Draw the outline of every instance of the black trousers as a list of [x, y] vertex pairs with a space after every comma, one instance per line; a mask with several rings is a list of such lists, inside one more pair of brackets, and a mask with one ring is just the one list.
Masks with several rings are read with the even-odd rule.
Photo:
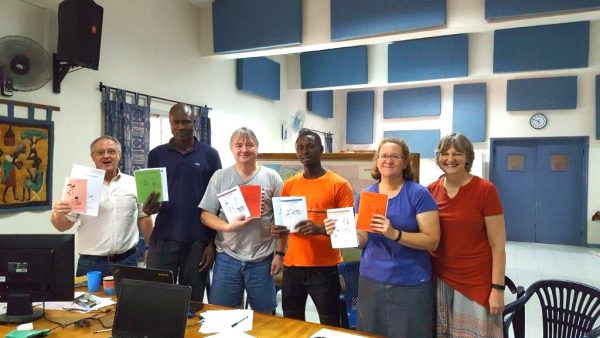
[[208, 275], [209, 271], [203, 272], [198, 272], [198, 265], [206, 247], [207, 243], [203, 241], [189, 241], [183, 242], [162, 240], [151, 237], [148, 253], [147, 266], [151, 268], [169, 270], [173, 272], [175, 281], [181, 285], [188, 285], [192, 287], [192, 293], [191, 297], [193, 310], [200, 309], [202, 304]]
[[332, 267], [284, 267], [283, 272], [282, 295], [282, 305], [284, 316], [293, 319], [305, 320], [305, 308], [308, 295], [310, 296], [316, 306], [321, 324], [336, 326], [340, 326], [340, 313], [339, 306], [340, 284], [337, 265]]

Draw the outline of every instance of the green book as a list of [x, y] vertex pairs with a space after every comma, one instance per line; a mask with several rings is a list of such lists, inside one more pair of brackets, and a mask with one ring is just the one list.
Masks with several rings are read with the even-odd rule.
[[144, 203], [147, 199], [151, 192], [159, 192], [160, 194], [158, 200], [159, 202], [168, 201], [168, 190], [167, 183], [166, 168], [148, 168], [134, 171], [134, 175], [136, 184], [138, 203]]

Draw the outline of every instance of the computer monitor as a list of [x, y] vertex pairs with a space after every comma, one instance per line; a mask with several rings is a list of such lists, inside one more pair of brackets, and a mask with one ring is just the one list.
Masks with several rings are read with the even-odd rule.
[[7, 313], [0, 316], [0, 323], [21, 323], [33, 321], [43, 316], [42, 309], [33, 309], [32, 302], [58, 301], [68, 301], [73, 300], [74, 292], [74, 234], [13, 234], [11, 235], [0, 235], [0, 302], [7, 302]]

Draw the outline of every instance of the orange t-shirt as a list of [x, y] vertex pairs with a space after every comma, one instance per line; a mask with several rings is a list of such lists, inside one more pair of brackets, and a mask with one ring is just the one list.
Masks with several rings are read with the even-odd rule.
[[442, 178], [428, 186], [429, 190], [439, 207], [441, 231], [441, 236], [438, 248], [431, 253], [432, 259], [433, 273], [457, 291], [485, 307], [489, 309], [489, 296], [491, 291], [492, 275], [492, 254], [485, 226], [485, 217], [503, 214], [502, 206], [495, 187], [492, 183], [475, 176], [470, 182], [460, 188], [455, 198], [448, 197]]
[[[302, 173], [297, 174], [287, 180], [284, 185], [281, 196], [306, 196], [308, 216], [315, 224], [323, 225], [327, 209], [346, 207], [352, 207], [354, 203], [352, 189], [347, 180], [328, 170], [323, 176], [313, 179], [305, 179]], [[288, 237], [288, 247], [284, 262], [285, 266], [311, 267], [316, 266], [335, 266], [342, 261], [340, 250], [332, 248], [330, 237], [326, 235], [302, 235], [291, 232]]]

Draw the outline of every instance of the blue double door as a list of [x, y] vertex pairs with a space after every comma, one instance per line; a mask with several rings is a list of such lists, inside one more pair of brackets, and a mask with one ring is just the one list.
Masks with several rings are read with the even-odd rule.
[[492, 139], [492, 151], [490, 173], [490, 178], [497, 186], [504, 208], [508, 240], [530, 242], [573, 245], [585, 245], [587, 224], [585, 216], [587, 205], [587, 163], [588, 141], [587, 137], [573, 137], [567, 138]]

